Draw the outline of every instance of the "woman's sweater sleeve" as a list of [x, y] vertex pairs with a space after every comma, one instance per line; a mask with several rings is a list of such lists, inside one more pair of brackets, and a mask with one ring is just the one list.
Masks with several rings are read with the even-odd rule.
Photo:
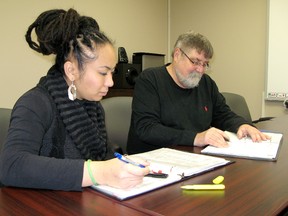
[[18, 100], [14, 107], [12, 112], [10, 125], [7, 137], [0, 159], [0, 180], [4, 185], [29, 188], [34, 188], [58, 190], [69, 190], [80, 191], [82, 187], [83, 170], [84, 160], [80, 159], [60, 159], [52, 157], [42, 156], [40, 154], [44, 135], [49, 127], [53, 118], [53, 112], [51, 104], [49, 100], [46, 96], [39, 91], [35, 90], [27, 93]]

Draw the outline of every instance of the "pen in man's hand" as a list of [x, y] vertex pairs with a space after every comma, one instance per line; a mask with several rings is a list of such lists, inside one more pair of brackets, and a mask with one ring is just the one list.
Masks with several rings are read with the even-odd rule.
[[128, 158], [124, 156], [119, 153], [115, 152], [114, 155], [115, 157], [124, 162], [127, 163], [137, 166], [141, 168], [145, 168], [145, 166], [136, 162], [131, 160]]

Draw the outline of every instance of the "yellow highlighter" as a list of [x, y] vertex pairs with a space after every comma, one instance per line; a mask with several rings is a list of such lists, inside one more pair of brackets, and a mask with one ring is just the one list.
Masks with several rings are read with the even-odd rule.
[[223, 184], [195, 184], [193, 185], [189, 185], [181, 186], [181, 189], [188, 190], [223, 190], [225, 189], [225, 185]]
[[224, 181], [224, 177], [223, 176], [219, 176], [217, 177], [213, 180], [214, 185], [215, 184], [219, 184], [223, 182]]

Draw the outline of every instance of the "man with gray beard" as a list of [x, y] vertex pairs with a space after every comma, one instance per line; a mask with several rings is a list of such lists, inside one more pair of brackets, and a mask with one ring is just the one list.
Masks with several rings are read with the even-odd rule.
[[137, 79], [134, 91], [132, 107], [132, 115], [130, 129], [128, 137], [127, 152], [131, 154], [143, 152], [163, 147], [170, 147], [174, 145], [201, 146], [212, 145], [218, 147], [226, 147], [228, 138], [224, 131], [226, 130], [237, 133], [238, 138], [250, 136], [254, 142], [270, 139], [253, 126], [252, 123], [232, 112], [221, 93], [220, 93], [216, 84], [206, 72], [209, 68], [209, 61], [213, 55], [213, 47], [207, 38], [199, 33], [192, 32], [188, 32], [179, 36], [175, 44], [172, 54], [172, 63], [159, 67], [149, 68], [143, 71]]

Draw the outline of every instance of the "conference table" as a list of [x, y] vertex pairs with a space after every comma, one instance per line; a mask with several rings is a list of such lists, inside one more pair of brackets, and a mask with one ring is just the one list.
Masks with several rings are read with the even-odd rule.
[[[4, 187], [0, 189], [0, 215], [108, 215], [219, 215], [284, 215], [288, 210], [288, 130], [288, 115], [267, 121], [257, 123], [256, 126], [260, 129], [283, 133], [283, 138], [277, 162], [224, 157], [230, 160], [236, 161], [234, 163], [200, 175], [132, 198], [122, 201], [107, 196], [90, 188], [86, 188], [81, 192], [73, 192], [42, 190], [25, 189], [9, 187]], [[201, 183], [211, 183], [213, 179], [222, 174], [225, 178], [224, 183], [226, 187], [225, 190], [217, 191], [186, 191], [179, 188], [183, 185]], [[196, 153], [200, 153], [201, 148], [178, 146], [177, 149]]]

